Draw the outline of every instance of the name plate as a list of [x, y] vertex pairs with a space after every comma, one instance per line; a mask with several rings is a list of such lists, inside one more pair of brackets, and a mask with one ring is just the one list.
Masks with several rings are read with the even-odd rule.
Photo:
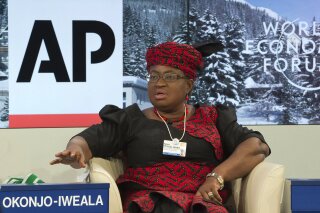
[[51, 184], [29, 185], [1, 185], [0, 192], [0, 213], [16, 213], [20, 212], [27, 213], [44, 213], [56, 212], [63, 213], [104, 213], [109, 212], [109, 184], [107, 183], [90, 184], [82, 183], [78, 184]]
[[316, 212], [320, 212], [320, 179], [290, 179], [286, 181], [289, 182], [291, 198], [291, 209], [292, 213], [300, 213], [311, 212], [309, 213]]

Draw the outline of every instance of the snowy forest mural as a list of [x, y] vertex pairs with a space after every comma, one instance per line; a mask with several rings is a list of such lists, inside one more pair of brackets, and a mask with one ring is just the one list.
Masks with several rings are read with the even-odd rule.
[[[210, 40], [222, 42], [225, 47], [222, 51], [216, 52], [205, 58], [205, 69], [199, 73], [190, 101], [205, 104], [224, 104], [236, 106], [239, 122], [246, 125], [255, 124], [320, 124], [320, 56], [319, 52], [320, 40], [320, 26], [316, 19], [306, 20], [302, 23], [289, 22], [268, 8], [257, 8], [243, 0], [232, 1], [224, 0], [211, 1], [207, 0], [179, 0], [175, 1], [165, 0], [124, 0], [124, 75], [131, 75], [146, 79], [145, 62], [145, 52], [147, 47], [165, 41], [174, 41], [191, 44]], [[303, 30], [297, 28], [303, 24]]]
[[[249, 0], [123, 0], [123, 76], [136, 76], [142, 79], [147, 79], [145, 56], [146, 48], [165, 41], [173, 41], [192, 44], [207, 41], [218, 41], [224, 44], [224, 49], [205, 57], [205, 69], [198, 73], [198, 78], [189, 103], [214, 104], [226, 104], [236, 107], [239, 123], [244, 125], [267, 124], [320, 124], [320, 23], [316, 16], [307, 20], [291, 20], [266, 8], [257, 7], [249, 3]], [[8, 127], [9, 110], [8, 67], [8, 9], [7, 0], [0, 0], [0, 128]], [[313, 7], [319, 8], [320, 4]]]

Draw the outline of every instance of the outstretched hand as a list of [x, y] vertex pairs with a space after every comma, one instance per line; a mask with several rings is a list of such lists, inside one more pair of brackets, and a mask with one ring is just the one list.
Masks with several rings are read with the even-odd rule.
[[83, 151], [82, 151], [80, 147], [79, 149], [67, 149], [61, 152], [55, 154], [56, 159], [52, 160], [50, 163], [51, 165], [60, 164], [70, 165], [72, 167], [77, 169], [86, 167], [85, 159]]
[[217, 178], [212, 177], [208, 177], [204, 183], [200, 186], [196, 194], [196, 196], [202, 196], [203, 200], [208, 201], [206, 202], [211, 202], [217, 205], [222, 205], [222, 199], [218, 192], [219, 188], [220, 190], [220, 185], [216, 179]]

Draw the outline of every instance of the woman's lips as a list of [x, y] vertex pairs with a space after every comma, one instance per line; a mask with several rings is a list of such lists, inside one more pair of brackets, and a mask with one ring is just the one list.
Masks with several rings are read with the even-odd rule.
[[167, 96], [167, 94], [163, 93], [156, 93], [154, 97], [155, 97], [156, 100], [161, 100], [166, 98]]

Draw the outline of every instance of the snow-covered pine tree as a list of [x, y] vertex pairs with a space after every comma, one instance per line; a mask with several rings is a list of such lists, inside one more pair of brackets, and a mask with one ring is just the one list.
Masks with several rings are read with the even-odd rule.
[[[283, 109], [282, 115], [278, 121], [279, 124], [297, 124], [298, 120], [301, 115], [300, 110], [298, 106], [301, 101], [301, 92], [288, 81], [294, 81], [295, 74], [292, 70], [291, 63], [292, 58], [294, 53], [287, 52], [287, 42], [289, 38], [283, 34], [282, 30], [279, 27], [272, 40], [278, 40], [278, 45], [272, 46], [272, 49], [277, 50], [276, 59], [278, 59], [278, 63], [275, 63], [274, 68], [272, 72], [273, 76], [281, 82], [282, 87], [278, 89], [278, 102], [274, 104], [276, 104]], [[282, 52], [280, 47], [282, 44]]]
[[231, 17], [226, 25], [225, 30], [226, 49], [230, 57], [230, 62], [232, 67], [235, 71], [235, 75], [234, 76], [237, 82], [237, 90], [239, 94], [240, 98], [240, 100], [243, 100], [246, 96], [246, 92], [244, 82], [244, 74], [246, 67], [244, 58], [243, 53], [243, 51], [245, 47], [244, 28], [244, 24], [238, 19], [233, 17]]
[[[203, 72], [199, 76], [199, 81], [198, 85], [201, 85], [202, 88], [200, 88], [204, 94], [201, 95], [206, 97], [206, 103], [210, 104], [214, 104], [221, 103], [234, 106], [239, 104], [240, 100], [240, 97], [238, 93], [238, 83], [235, 78], [235, 71], [232, 67], [230, 60], [230, 56], [225, 48], [223, 51], [218, 52], [214, 53], [209, 56], [205, 58], [205, 68]], [[200, 27], [199, 36], [200, 41], [218, 41], [224, 44], [226, 43], [223, 33], [222, 25], [217, 19], [209, 10], [205, 10], [204, 15], [200, 19], [202, 26]], [[200, 94], [197, 90], [195, 94]]]
[[150, 23], [147, 17], [144, 22], [144, 26], [143, 26], [145, 38], [145, 41], [146, 47], [150, 47], [155, 45], [156, 44], [158, 39], [156, 35], [156, 33], [155, 26], [150, 25]]
[[7, 0], [4, 0], [0, 1], [0, 29], [3, 29], [7, 27], [8, 25], [8, 5]]
[[200, 40], [199, 39], [198, 34], [200, 25], [199, 20], [200, 20], [200, 16], [196, 10], [195, 8], [191, 8], [189, 12], [189, 22], [185, 21], [181, 22], [179, 26], [179, 29], [173, 37], [173, 41], [180, 43], [186, 43], [190, 44]]
[[124, 21], [123, 19], [124, 27], [124, 35], [126, 39], [124, 39], [123, 61], [124, 69], [124, 75], [135, 76], [145, 79], [146, 78], [145, 65], [145, 51], [146, 47], [144, 42], [142, 42], [144, 38], [142, 35], [143, 28], [142, 27], [141, 20], [136, 12], [131, 9], [131, 7], [126, 5], [124, 8]]
[[[313, 79], [312, 86], [318, 88], [320, 87], [320, 56], [319, 52], [320, 44], [320, 35], [319, 37], [320, 31], [320, 27], [319, 22], [316, 22], [316, 20], [314, 17], [313, 22], [317, 23], [316, 30], [317, 35], [310, 34], [312, 35], [312, 39], [315, 43], [318, 48], [318, 50], [317, 54], [314, 54], [314, 56], [316, 64], [316, 68], [314, 72], [313, 73]], [[320, 124], [320, 91], [319, 89], [313, 92], [312, 100], [312, 107], [310, 111], [313, 111], [311, 112], [309, 117], [310, 119], [310, 123], [315, 123]]]
[[8, 121], [9, 119], [9, 99], [7, 96], [4, 103], [3, 111], [2, 114], [0, 118], [1, 121]]
[[138, 20], [136, 15], [129, 5], [124, 5], [123, 16], [123, 31], [125, 39], [124, 38], [123, 45], [123, 75], [131, 75], [133, 71], [129, 69], [131, 50], [134, 36], [135, 38], [136, 32], [136, 24]]
[[[269, 84], [274, 83], [277, 81], [271, 73], [272, 68], [264, 69], [264, 58], [270, 58], [272, 62], [273, 61], [275, 60], [275, 56], [269, 51], [268, 44], [271, 41], [265, 34], [261, 33], [258, 37], [254, 39], [252, 46], [253, 48], [248, 51], [244, 53], [246, 67], [244, 75], [245, 78], [252, 78], [256, 83], [263, 84]], [[258, 50], [258, 42], [265, 40], [268, 42], [262, 42]], [[267, 52], [266, 54], [262, 54], [261, 52]]]
[[136, 44], [132, 45], [130, 49], [131, 49], [131, 54], [130, 52], [127, 68], [129, 71], [129, 75], [132, 76], [141, 77], [139, 78], [146, 79], [147, 74], [145, 70], [145, 51], [146, 47], [145, 47], [143, 42], [138, 38], [136, 38]]
[[[274, 39], [274, 35], [266, 35], [262, 32], [258, 37], [253, 39], [252, 48], [247, 48], [249, 49], [244, 53], [244, 57], [246, 62], [246, 68], [243, 75], [246, 81], [248, 82], [252, 81], [250, 86], [249, 84], [247, 89], [246, 87], [247, 94], [243, 102], [249, 104], [253, 103], [254, 108], [253, 110], [257, 113], [254, 115], [261, 117], [265, 117], [268, 121], [272, 115], [272, 114], [277, 115], [281, 113], [273, 111], [282, 110], [282, 107], [276, 107], [280, 100], [279, 93], [280, 88], [279, 87], [280, 83], [279, 78], [274, 76], [274, 72], [273, 63], [276, 59], [276, 56], [270, 52], [269, 47], [269, 43]], [[271, 60], [267, 62], [273, 65], [264, 67], [264, 59]], [[279, 116], [273, 116], [276, 120]], [[277, 72], [276, 75], [280, 75]], [[276, 84], [276, 87], [272, 86]], [[273, 120], [272, 122], [277, 122]]]
[[[302, 52], [299, 57], [301, 61], [300, 71], [296, 73], [296, 77], [298, 84], [304, 87], [309, 88], [315, 88], [320, 87], [320, 69], [319, 71], [320, 63], [320, 56], [316, 50], [308, 54]], [[305, 118], [306, 118], [312, 123], [320, 123], [320, 90], [310, 90], [312, 91], [304, 90], [303, 96], [298, 104], [298, 106]], [[314, 42], [315, 46], [318, 47], [320, 46], [320, 37], [317, 33], [320, 33], [320, 26], [316, 26], [316, 34], [314, 34], [313, 31], [313, 25], [309, 29], [309, 35], [307, 38]], [[308, 53], [312, 47], [311, 43], [307, 43], [305, 49]], [[315, 16], [311, 22], [316, 22]]]

